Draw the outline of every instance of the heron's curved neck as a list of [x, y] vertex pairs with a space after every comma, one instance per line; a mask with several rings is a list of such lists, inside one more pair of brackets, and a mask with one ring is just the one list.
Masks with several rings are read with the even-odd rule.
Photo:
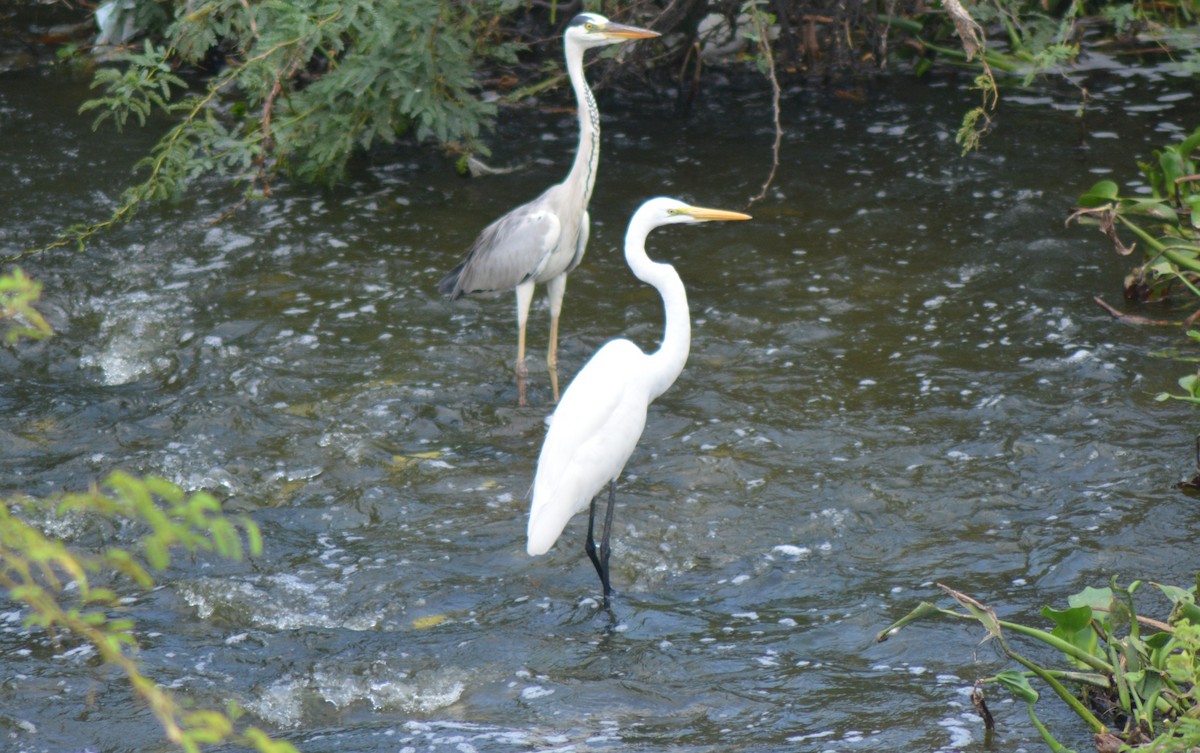
[[568, 42], [565, 52], [568, 74], [575, 94], [580, 129], [578, 147], [573, 165], [566, 181], [567, 186], [578, 187], [582, 192], [582, 203], [585, 207], [591, 196], [595, 181], [599, 155], [599, 112], [593, 95], [585, 80], [583, 63], [584, 49], [578, 45]]
[[625, 252], [627, 263], [638, 278], [656, 288], [662, 297], [665, 317], [663, 337], [659, 349], [651, 355], [651, 399], [655, 399], [671, 386], [682, 371], [689, 353], [691, 332], [689, 308], [685, 288], [676, 270], [669, 264], [651, 261], [645, 251], [645, 240], [649, 230], [631, 225], [626, 237]]

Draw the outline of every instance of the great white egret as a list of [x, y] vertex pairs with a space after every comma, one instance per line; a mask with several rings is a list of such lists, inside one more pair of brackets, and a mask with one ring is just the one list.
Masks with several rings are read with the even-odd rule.
[[583, 57], [586, 49], [660, 35], [654, 31], [615, 23], [596, 13], [579, 13], [563, 32], [567, 71], [576, 98], [579, 122], [579, 143], [568, 177], [525, 205], [519, 206], [485, 227], [462, 261], [439, 282], [439, 291], [455, 300], [466, 295], [516, 290], [518, 333], [516, 372], [519, 405], [526, 405], [526, 375], [525, 354], [526, 322], [536, 283], [546, 283], [550, 310], [550, 331], [547, 358], [554, 400], [558, 401], [557, 358], [558, 323], [568, 274], [581, 262], [590, 232], [587, 208], [594, 185], [599, 156], [599, 114], [595, 100], [584, 78]]
[[[686, 293], [680, 277], [671, 265], [650, 260], [644, 246], [650, 230], [668, 224], [751, 219], [747, 214], [695, 207], [674, 199], [659, 197], [642, 204], [631, 219], [625, 239], [625, 259], [636, 277], [656, 288], [662, 296], [665, 314], [664, 334], [659, 349], [648, 355], [627, 339], [613, 339], [596, 352], [570, 384], [554, 412], [538, 459], [527, 531], [528, 555], [544, 555], [557, 540], [571, 517], [591, 506], [585, 549], [601, 580], [606, 609], [612, 592], [609, 575], [610, 539], [615, 499], [615, 483], [639, 440], [645, 426], [649, 404], [671, 386], [681, 372], [690, 349], [690, 321]], [[594, 539], [596, 496], [608, 484], [608, 502], [599, 554]]]

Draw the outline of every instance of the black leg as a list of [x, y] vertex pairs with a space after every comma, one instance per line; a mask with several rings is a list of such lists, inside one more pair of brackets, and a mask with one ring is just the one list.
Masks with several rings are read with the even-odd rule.
[[590, 504], [589, 519], [585, 550], [593, 564], [600, 579], [603, 591], [603, 598], [605, 610], [610, 608], [610, 596], [613, 592], [610, 582], [609, 565], [611, 554], [610, 538], [615, 506], [615, 479], [609, 484], [609, 497], [599, 551], [597, 549], [594, 537], [594, 528], [597, 499], [593, 498]]
[[596, 501], [594, 497], [590, 504], [589, 521], [585, 546], [585, 550], [593, 564], [603, 584], [604, 581], [604, 571], [598, 558], [593, 534], [594, 530], [594, 523], [596, 508]]
[[609, 498], [605, 518], [605, 522], [600, 549], [600, 559], [603, 569], [601, 576], [603, 591], [604, 606], [607, 610], [610, 605], [610, 596], [613, 592], [610, 580], [610, 562], [611, 550], [610, 541], [615, 505], [615, 478], [609, 483]]

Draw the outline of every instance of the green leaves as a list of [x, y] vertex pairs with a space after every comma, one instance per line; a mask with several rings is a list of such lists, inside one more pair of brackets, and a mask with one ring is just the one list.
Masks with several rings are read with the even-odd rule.
[[[189, 494], [166, 480], [150, 477], [140, 479], [120, 472], [111, 475], [97, 488], [48, 500], [16, 499], [0, 500], [0, 584], [9, 599], [26, 611], [26, 624], [50, 631], [68, 633], [93, 645], [106, 663], [121, 670], [161, 723], [166, 737], [183, 751], [197, 753], [205, 746], [235, 743], [266, 753], [294, 753], [294, 748], [252, 727], [239, 731], [234, 724], [241, 712], [234, 705], [222, 711], [190, 709], [144, 675], [136, 659], [137, 645], [134, 620], [117, 614], [124, 609], [117, 595], [122, 575], [142, 589], [154, 586], [150, 571], [169, 567], [171, 551], [178, 548], [191, 552], [213, 552], [230, 559], [261, 553], [262, 543], [258, 528], [249, 518], [224, 516], [216, 499], [203, 491]], [[20, 513], [99, 516], [142, 531], [133, 548], [110, 547], [101, 552], [71, 549], [65, 542], [49, 536], [23, 518]], [[97, 585], [96, 581], [113, 581], [113, 586]]]
[[[977, 622], [1007, 656], [1025, 669], [1007, 670], [980, 682], [996, 684], [1027, 704], [1030, 720], [1052, 751], [1066, 751], [1037, 717], [1034, 708], [1040, 697], [1033, 681], [1044, 683], [1098, 735], [1131, 745], [1149, 739], [1143, 735], [1160, 734], [1149, 750], [1187, 750], [1200, 743], [1200, 726], [1193, 713], [1200, 705], [1200, 630], [1192, 627], [1200, 613], [1195, 601], [1197, 587], [1185, 588], [1153, 584], [1174, 605], [1165, 622], [1137, 615], [1133, 596], [1142, 584], [1137, 580], [1122, 588], [1114, 581], [1106, 588], [1090, 588], [1069, 597], [1067, 609], [1043, 608], [1041, 613], [1051, 625], [1050, 630], [1000, 619], [992, 608], [960, 592], [939, 586], [966, 611], [949, 610], [926, 601], [877, 636], [881, 641], [914, 621], [940, 615]], [[1016, 649], [1016, 640], [1059, 652], [1069, 668], [1056, 668], [1053, 661], [1035, 661]], [[1090, 689], [1081, 694], [1067, 686]], [[1111, 731], [1101, 717], [1117, 728]]]
[[1177, 380], [1179, 387], [1183, 390], [1183, 394], [1179, 395], [1167, 392], [1161, 392], [1155, 395], [1156, 401], [1163, 402], [1170, 400], [1177, 400], [1196, 404], [1200, 404], [1200, 377], [1196, 374], [1187, 374]]
[[[1080, 606], [1058, 611], [1047, 606], [1042, 608], [1042, 615], [1054, 622], [1055, 626], [1050, 633], [1089, 655], [1096, 655], [1098, 647], [1098, 635], [1092, 626], [1093, 612], [1089, 606]], [[1089, 668], [1088, 664], [1081, 659], [1068, 655], [1068, 660], [1079, 668]]]
[[17, 342], [20, 338], [41, 339], [52, 335], [52, 329], [41, 313], [33, 306], [40, 298], [42, 288], [41, 283], [32, 280], [19, 268], [13, 268], [9, 273], [0, 276], [0, 324], [3, 328], [5, 342], [11, 345]]
[[[263, 184], [274, 170], [284, 168], [306, 179], [329, 182], [340, 178], [349, 157], [357, 150], [392, 141], [413, 129], [417, 138], [473, 149], [481, 128], [495, 113], [494, 105], [479, 100], [474, 72], [481, 58], [512, 59], [517, 45], [499, 42], [488, 31], [491, 13], [501, 12], [499, 2], [453, 4], [438, 0], [336, 0], [251, 3], [222, 0], [197, 7], [178, 3], [163, 46], [146, 42], [143, 51], [121, 58], [122, 67], [98, 70], [93, 86], [105, 88], [105, 96], [84, 103], [82, 111], [100, 110], [95, 124], [111, 118], [121, 128], [132, 118], [142, 125], [153, 110], [187, 114], [141, 165], [151, 171], [147, 183], [129, 196], [137, 201], [175, 197], [197, 176], [210, 173], [238, 176], [254, 170]], [[183, 89], [183, 81], [171, 73], [170, 60], [196, 64], [217, 48], [237, 50], [225, 57], [226, 72], [208, 82], [206, 93], [192, 102], [171, 103], [172, 88]], [[235, 120], [226, 114], [235, 110], [248, 116]]]
[[1090, 189], [1079, 198], [1078, 203], [1080, 207], [1093, 208], [1116, 202], [1118, 198], [1119, 188], [1116, 182], [1109, 180], [1102, 180], [1093, 185]]
[[[254, 522], [244, 517], [231, 519], [223, 514], [216, 499], [203, 491], [187, 495], [171, 482], [151, 477], [142, 480], [116, 471], [107, 478], [100, 489], [85, 493], [65, 495], [57, 505], [58, 514], [76, 511], [94, 512], [107, 516], [137, 521], [150, 529], [139, 541], [145, 560], [152, 570], [163, 570], [170, 565], [170, 549], [178, 547], [190, 552], [209, 551], [230, 559], [240, 559], [247, 550], [252, 556], [261, 553], [261, 538]], [[105, 553], [108, 561], [140, 582], [145, 582], [149, 577], [126, 551], [118, 550]], [[240, 529], [245, 533], [247, 545], [243, 546]]]
[[[1140, 302], [1160, 301], [1177, 294], [1187, 295], [1200, 304], [1200, 158], [1200, 127], [1176, 144], [1154, 151], [1155, 160], [1138, 163], [1152, 196], [1122, 196], [1118, 184], [1110, 179], [1097, 182], [1078, 198], [1079, 209], [1070, 218], [1083, 223], [1098, 225], [1118, 253], [1129, 256], [1136, 247], [1122, 242], [1119, 230], [1128, 231], [1138, 238], [1143, 252], [1143, 261], [1126, 276], [1125, 298]], [[1159, 392], [1154, 398], [1159, 401], [1177, 400], [1200, 404], [1200, 379], [1193, 373], [1177, 380], [1184, 393]], [[1188, 331], [1188, 337], [1195, 341], [1200, 338]]]
[[79, 108], [80, 113], [100, 109], [99, 113], [93, 122], [94, 131], [106, 120], [112, 119], [118, 130], [122, 130], [132, 115], [140, 126], [145, 125], [147, 117], [156, 109], [166, 112], [171, 110], [172, 87], [183, 89], [186, 83], [173, 73], [168, 61], [170, 51], [146, 39], [141, 52], [125, 54], [118, 58], [125, 68], [105, 67], [97, 69], [90, 88], [104, 88], [105, 96], [86, 101]]

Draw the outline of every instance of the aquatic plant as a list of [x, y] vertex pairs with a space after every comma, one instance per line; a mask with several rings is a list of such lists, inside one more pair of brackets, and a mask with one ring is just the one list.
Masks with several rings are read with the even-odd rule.
[[[162, 726], [167, 738], [182, 751], [197, 753], [207, 745], [236, 744], [266, 753], [288, 753], [295, 748], [252, 726], [236, 726], [241, 710], [233, 703], [222, 711], [193, 708], [145, 675], [137, 657], [138, 645], [134, 622], [126, 616], [117, 592], [118, 583], [148, 590], [155, 583], [150, 571], [161, 571], [169, 565], [173, 548], [192, 553], [211, 552], [232, 560], [262, 552], [258, 528], [249, 518], [223, 515], [217, 500], [205, 492], [187, 493], [165, 480], [149, 477], [140, 479], [117, 471], [89, 491], [39, 499], [18, 496], [0, 501], [0, 585], [8, 599], [24, 608], [26, 626], [44, 631], [57, 645], [66, 639], [90, 643], [104, 662], [122, 672]], [[98, 517], [142, 532], [133, 547], [110, 546], [98, 552], [72, 547], [61, 538], [47, 534], [38, 523], [69, 516]]]
[[[1147, 618], [1138, 612], [1133, 595], [1144, 585], [1140, 580], [1120, 587], [1114, 578], [1106, 588], [1088, 588], [1068, 598], [1067, 609], [1057, 610], [1047, 606], [1040, 611], [1049, 625], [1044, 628], [1001, 619], [994, 609], [965, 594], [939, 584], [964, 612], [924, 602], [876, 636], [882, 642], [910, 623], [933, 617], [948, 617], [978, 622], [1003, 653], [1025, 669], [1007, 670], [978, 681], [973, 700], [989, 730], [994, 724], [981, 688], [997, 685], [1026, 703], [1030, 720], [1053, 752], [1067, 750], [1036, 716], [1035, 706], [1040, 696], [1031, 681], [1040, 681], [1062, 699], [1094, 734], [1097, 750], [1115, 753], [1123, 744], [1163, 753], [1190, 750], [1200, 743], [1200, 607], [1196, 603], [1197, 587], [1185, 588], [1152, 583], [1172, 606], [1164, 619]], [[1057, 665], [1036, 661], [1014, 647], [1016, 639], [1051, 648], [1061, 655]]]
[[[1069, 218], [1083, 224], [1096, 226], [1106, 235], [1116, 252], [1125, 256], [1132, 256], [1140, 242], [1142, 248], [1141, 261], [1126, 277], [1124, 285], [1125, 298], [1130, 302], [1143, 303], [1164, 301], [1179, 294], [1193, 300], [1196, 308], [1179, 324], [1188, 327], [1187, 334], [1194, 341], [1200, 340], [1200, 332], [1191, 327], [1200, 316], [1200, 127], [1177, 143], [1153, 151], [1153, 159], [1137, 164], [1149, 187], [1150, 195], [1123, 196], [1119, 185], [1110, 179], [1097, 182], [1079, 198], [1079, 207]], [[1179, 379], [1185, 394], [1159, 393], [1158, 400], [1178, 399], [1200, 403], [1200, 380], [1193, 374]], [[1099, 300], [1112, 314], [1136, 322], [1163, 324], [1177, 324], [1123, 314]], [[1122, 229], [1136, 239], [1128, 245], [1121, 237]]]

